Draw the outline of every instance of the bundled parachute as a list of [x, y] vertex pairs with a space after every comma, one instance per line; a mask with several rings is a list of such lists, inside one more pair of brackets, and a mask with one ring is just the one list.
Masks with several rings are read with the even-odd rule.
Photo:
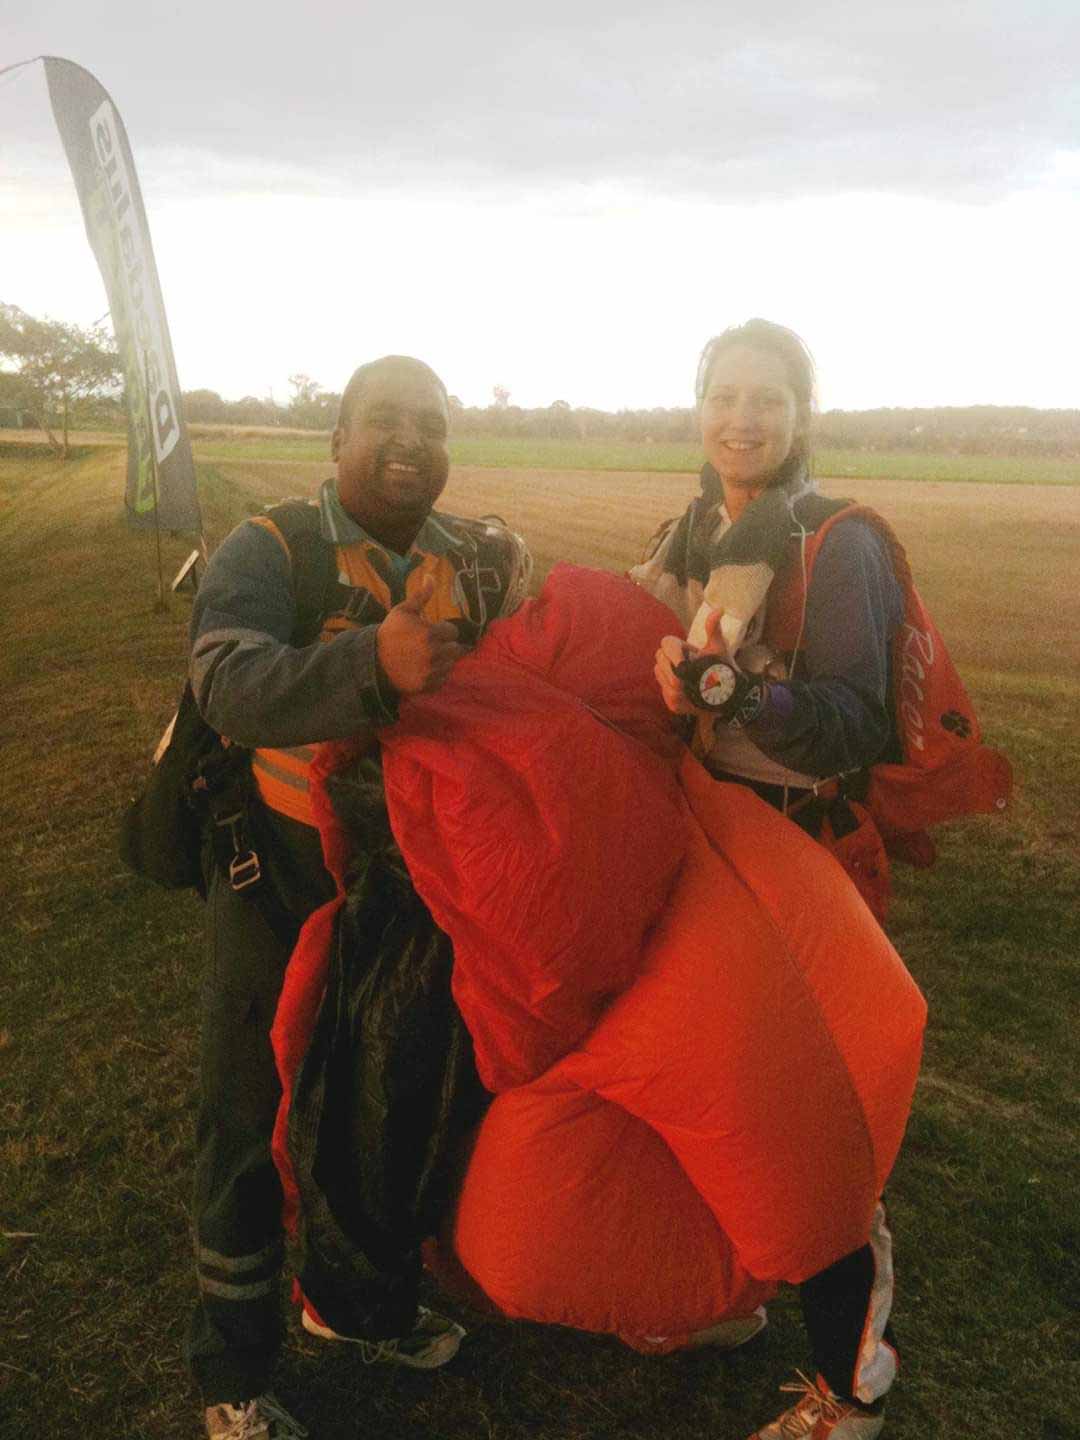
[[[918, 1068], [926, 1006], [899, 958], [834, 859], [746, 789], [714, 782], [677, 743], [651, 674], [657, 641], [671, 629], [671, 612], [630, 583], [604, 572], [559, 566], [538, 598], [492, 629], [439, 692], [410, 700], [382, 742], [389, 819], [417, 892], [454, 945], [453, 992], [474, 1044], [478, 1073], [495, 1098], [473, 1134], [455, 1202], [430, 1261], [448, 1283], [464, 1283], [505, 1314], [614, 1333], [642, 1349], [674, 1348], [694, 1329], [753, 1310], [780, 1280], [800, 1281], [866, 1241], [872, 1210], [900, 1145]], [[277, 1018], [278, 1053], [303, 1054], [303, 1004], [293, 1000]], [[325, 923], [315, 918], [312, 944], [326, 944]], [[321, 797], [324, 827], [343, 840]]]

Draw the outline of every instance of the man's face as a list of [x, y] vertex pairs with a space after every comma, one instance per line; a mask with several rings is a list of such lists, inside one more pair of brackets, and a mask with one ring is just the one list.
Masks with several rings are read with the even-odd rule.
[[414, 371], [389, 367], [371, 376], [354, 405], [347, 425], [333, 431], [331, 454], [337, 465], [337, 485], [340, 501], [351, 516], [372, 535], [395, 548], [406, 548], [446, 485], [449, 468], [447, 407], [441, 390], [433, 380]]

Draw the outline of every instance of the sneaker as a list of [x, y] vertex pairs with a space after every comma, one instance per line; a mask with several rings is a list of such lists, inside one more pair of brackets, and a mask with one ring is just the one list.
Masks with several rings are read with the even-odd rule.
[[349, 1343], [358, 1346], [364, 1364], [391, 1363], [424, 1370], [439, 1368], [454, 1357], [466, 1332], [462, 1326], [422, 1306], [418, 1307], [418, 1320], [411, 1334], [404, 1337], [375, 1341], [339, 1334], [321, 1321], [306, 1302], [302, 1310], [302, 1326], [310, 1333], [324, 1339]]
[[732, 1351], [744, 1345], [761, 1333], [767, 1326], [767, 1317], [765, 1307], [760, 1305], [752, 1314], [725, 1320], [707, 1328], [691, 1333], [686, 1348], [710, 1348], [722, 1352]]
[[210, 1440], [304, 1440], [308, 1433], [280, 1404], [273, 1395], [267, 1393], [241, 1405], [219, 1404], [207, 1408], [205, 1412], [206, 1433]]
[[755, 1431], [749, 1440], [876, 1440], [884, 1426], [884, 1415], [880, 1413], [871, 1414], [833, 1394], [822, 1377], [818, 1376], [816, 1385], [800, 1372], [797, 1381], [780, 1387], [784, 1391], [798, 1394], [802, 1398], [773, 1422]]

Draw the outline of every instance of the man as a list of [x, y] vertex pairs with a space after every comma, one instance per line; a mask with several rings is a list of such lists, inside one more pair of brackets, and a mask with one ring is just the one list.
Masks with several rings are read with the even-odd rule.
[[[392, 355], [357, 369], [346, 387], [331, 447], [338, 474], [322, 486], [318, 503], [318, 554], [334, 548], [316, 639], [298, 634], [299, 555], [270, 515], [239, 525], [216, 551], [199, 589], [192, 619], [191, 682], [200, 711], [215, 730], [251, 750], [256, 795], [247, 820], [259, 843], [262, 903], [210, 865], [194, 1214], [199, 1300], [189, 1335], [189, 1359], [206, 1408], [207, 1434], [215, 1440], [285, 1440], [305, 1433], [267, 1392], [270, 1367], [282, 1336], [277, 1297], [282, 1250], [280, 1186], [269, 1150], [280, 1091], [268, 1036], [290, 951], [303, 919], [333, 894], [307, 797], [307, 767], [317, 742], [372, 732], [395, 719], [400, 698], [439, 688], [465, 650], [455, 620], [469, 622], [472, 635], [521, 603], [528, 577], [528, 557], [519, 541], [501, 530], [495, 553], [479, 553], [477, 525], [432, 512], [448, 478], [448, 400], [442, 381], [420, 360]], [[420, 1307], [414, 1332], [387, 1343], [333, 1330], [306, 1301], [301, 1322], [314, 1335], [356, 1342], [364, 1358], [432, 1369], [453, 1358], [464, 1332], [459, 1325]]]

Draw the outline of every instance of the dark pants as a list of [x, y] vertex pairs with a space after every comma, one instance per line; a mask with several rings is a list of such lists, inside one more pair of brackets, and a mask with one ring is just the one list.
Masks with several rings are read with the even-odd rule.
[[835, 1394], [875, 1410], [897, 1374], [898, 1358], [888, 1322], [893, 1298], [892, 1243], [883, 1204], [878, 1204], [869, 1243], [801, 1284], [800, 1300], [816, 1369], [821, 1373]]
[[268, 1036], [295, 936], [305, 916], [333, 894], [333, 883], [323, 867], [317, 833], [288, 821], [272, 822], [256, 845], [292, 924], [271, 927], [251, 896], [234, 892], [215, 867], [210, 866], [206, 922], [206, 960], [202, 999], [202, 1030], [193, 1215], [199, 1298], [189, 1329], [187, 1352], [192, 1372], [207, 1405], [245, 1401], [264, 1391], [282, 1333], [278, 1294], [282, 1258], [281, 1189], [269, 1148], [281, 1091]]

